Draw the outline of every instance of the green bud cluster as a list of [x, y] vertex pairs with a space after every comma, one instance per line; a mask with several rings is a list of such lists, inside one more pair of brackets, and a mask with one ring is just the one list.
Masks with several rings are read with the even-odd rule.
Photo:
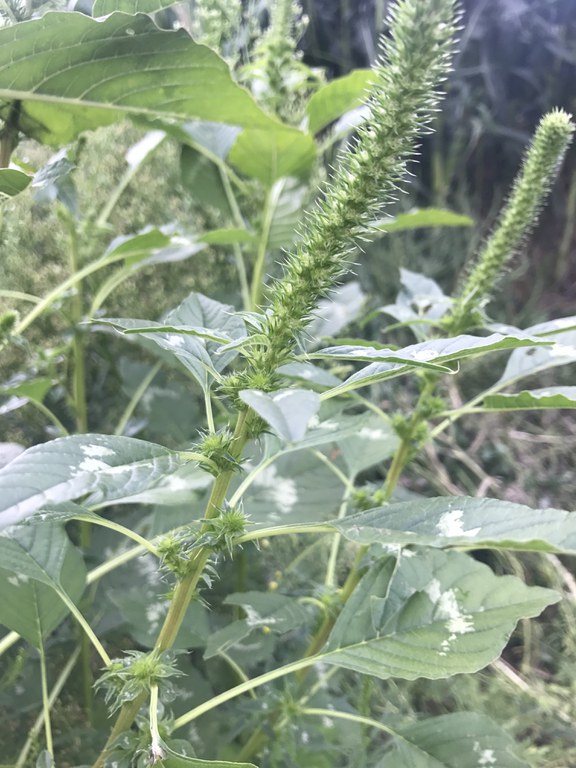
[[236, 35], [240, 26], [242, 14], [242, 5], [241, 0], [195, 0], [191, 23], [191, 34], [198, 41], [224, 54], [225, 44]]
[[190, 571], [194, 565], [194, 561], [197, 550], [195, 546], [196, 538], [189, 529], [173, 534], [168, 534], [158, 543], [157, 548], [158, 553], [161, 559], [162, 568], [166, 571], [175, 575], [178, 580], [182, 580]]
[[508, 201], [493, 233], [476, 259], [473, 267], [461, 288], [453, 309], [442, 324], [451, 333], [459, 333], [482, 323], [482, 309], [487, 302], [506, 266], [536, 223], [540, 211], [559, 170], [564, 155], [573, 135], [575, 127], [570, 115], [561, 110], [554, 110], [542, 118], [524, 158], [523, 166], [515, 181]]
[[252, 368], [259, 370], [274, 370], [289, 359], [297, 339], [305, 328], [318, 302], [345, 272], [356, 242], [370, 233], [370, 224], [381, 212], [383, 205], [390, 202], [406, 172], [407, 164], [415, 155], [418, 135], [427, 129], [440, 100], [439, 85], [445, 78], [449, 68], [457, 17], [454, 0], [400, 0], [391, 11], [391, 40], [386, 42], [382, 59], [375, 69], [376, 79], [368, 98], [369, 117], [361, 127], [351, 149], [344, 155], [331, 183], [325, 187], [323, 196], [309, 216], [300, 243], [286, 261], [283, 278], [273, 284], [269, 309], [262, 329], [269, 343], [257, 349], [252, 359]]
[[240, 536], [245, 532], [247, 520], [247, 518], [240, 507], [224, 507], [218, 516], [205, 521], [209, 529], [202, 537], [202, 544], [209, 547], [215, 552], [227, 551], [231, 555], [237, 539]]
[[153, 652], [127, 651], [125, 656], [121, 659], [114, 659], [96, 682], [94, 687], [103, 689], [106, 703], [111, 714], [118, 710], [126, 703], [134, 700], [142, 693], [149, 691], [152, 685], [162, 685], [164, 698], [170, 698], [173, 692], [168, 679], [182, 675], [176, 666], [176, 654], [172, 651], [167, 651], [160, 653]]
[[200, 440], [196, 447], [197, 452], [206, 457], [207, 462], [199, 464], [207, 471], [216, 476], [223, 472], [236, 471], [240, 470], [240, 465], [234, 455], [233, 450], [234, 438], [232, 432], [226, 428], [214, 433], [206, 433], [202, 435]]

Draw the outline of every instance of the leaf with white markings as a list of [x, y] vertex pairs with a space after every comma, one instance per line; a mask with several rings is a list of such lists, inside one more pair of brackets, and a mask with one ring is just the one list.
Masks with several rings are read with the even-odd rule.
[[86, 496], [86, 504], [98, 504], [126, 499], [154, 488], [164, 479], [189, 463], [184, 456], [159, 445], [131, 438], [88, 434], [61, 438], [28, 449], [0, 471], [0, 529], [20, 521], [48, 503], [60, 503]]
[[526, 347], [536, 348], [542, 346], [550, 346], [551, 341], [530, 336], [523, 332], [518, 332], [513, 335], [496, 333], [486, 337], [462, 335], [449, 339], [434, 339], [418, 343], [396, 351], [362, 346], [345, 346], [327, 348], [311, 354], [312, 358], [340, 359], [350, 361], [368, 361], [372, 363], [351, 376], [339, 386], [324, 395], [324, 399], [343, 394], [364, 386], [409, 372], [415, 368], [429, 368], [440, 373], [454, 372], [448, 363], [472, 356], [479, 356], [491, 352]]
[[563, 387], [559, 386], [533, 390], [527, 390], [517, 393], [493, 394], [485, 397], [481, 406], [475, 410], [489, 411], [518, 410], [563, 409], [571, 409], [576, 408], [576, 387]]
[[462, 553], [430, 549], [412, 557], [402, 556], [396, 568], [391, 556], [377, 563], [366, 573], [345, 605], [323, 650], [317, 656], [318, 661], [339, 666], [383, 679], [394, 677], [412, 680], [419, 677], [438, 679], [465, 672], [474, 672], [496, 660], [519, 619], [538, 615], [543, 609], [559, 600], [561, 595], [552, 590], [527, 586], [514, 576], [498, 577], [485, 565]]
[[85, 569], [81, 555], [71, 544], [61, 524], [43, 524], [33, 526], [15, 525], [4, 530], [0, 539], [0, 590], [2, 596], [0, 603], [0, 623], [19, 634], [36, 647], [40, 647], [43, 641], [68, 613], [68, 609], [58, 594], [63, 592], [76, 603], [80, 598], [85, 586]]
[[454, 546], [532, 551], [576, 553], [576, 513], [552, 509], [533, 509], [524, 505], [494, 499], [467, 497], [439, 497], [394, 504], [353, 515], [333, 524], [348, 539], [364, 545], [377, 543], [403, 545], [410, 544], [442, 548]]
[[378, 768], [396, 768], [400, 765], [404, 768], [474, 768], [496, 766], [500, 768], [528, 768], [528, 764], [513, 754], [514, 742], [505, 732], [486, 715], [469, 712], [462, 712], [430, 718], [398, 730], [401, 737], [396, 740], [393, 750], [378, 764]]

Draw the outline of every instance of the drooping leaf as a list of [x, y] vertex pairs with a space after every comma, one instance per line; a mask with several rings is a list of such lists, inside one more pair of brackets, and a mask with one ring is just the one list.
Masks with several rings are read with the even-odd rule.
[[453, 212], [449, 210], [434, 208], [426, 208], [422, 209], [417, 209], [392, 217], [376, 222], [373, 226], [377, 229], [387, 232], [396, 232], [431, 227], [469, 227], [474, 225], [474, 221], [469, 216]]
[[306, 176], [312, 168], [316, 154], [315, 143], [310, 135], [297, 131], [274, 131], [267, 129], [245, 129], [238, 137], [228, 156], [228, 161], [244, 175], [260, 180], [265, 186], [270, 187], [280, 178], [289, 177], [301, 178]]
[[480, 410], [527, 410], [550, 409], [571, 409], [576, 408], [576, 387], [549, 387], [547, 388], [511, 393], [487, 395], [484, 399]]
[[125, 115], [170, 119], [177, 121], [199, 119], [250, 127], [282, 129], [281, 125], [261, 111], [249, 94], [233, 82], [227, 65], [215, 52], [197, 43], [183, 30], [161, 30], [144, 13], [133, 17], [117, 12], [98, 21], [79, 13], [54, 12], [33, 20], [0, 29], [0, 115], [5, 117], [14, 101], [20, 102], [19, 128], [30, 137], [46, 143], [61, 145], [70, 142], [83, 131], [112, 123]]
[[95, 0], [92, 11], [92, 16], [95, 18], [108, 15], [116, 11], [134, 15], [138, 13], [152, 14], [170, 6], [175, 4], [175, 0]]
[[75, 603], [81, 597], [85, 583], [85, 568], [81, 555], [71, 544], [61, 524], [44, 523], [36, 526], [15, 525], [3, 530], [0, 540], [0, 591], [2, 595], [0, 602], [0, 623], [23, 636], [29, 642], [37, 648], [68, 613], [68, 609], [59, 597], [59, 593], [65, 592]]
[[514, 755], [514, 741], [495, 723], [486, 715], [469, 712], [462, 712], [430, 718], [398, 730], [402, 738], [395, 741], [394, 749], [378, 764], [378, 768], [458, 768], [472, 768], [496, 766], [500, 768], [528, 768], [528, 764]]
[[317, 413], [320, 407], [320, 395], [310, 390], [289, 389], [271, 393], [267, 393], [256, 390], [245, 390], [240, 393], [240, 398], [270, 425], [279, 436], [289, 442], [297, 442], [303, 439], [306, 433], [309, 422]]
[[184, 145], [181, 150], [180, 161], [180, 169], [182, 185], [192, 199], [201, 204], [215, 208], [226, 215], [230, 215], [230, 207], [224, 184], [217, 165], [197, 149], [189, 146]]
[[438, 497], [393, 504], [352, 515], [334, 524], [346, 538], [362, 544], [410, 544], [442, 548], [456, 546], [482, 548], [575, 553], [576, 549], [576, 513], [552, 509], [535, 509], [522, 505], [496, 499], [465, 497]]
[[[427, 319], [434, 321], [442, 317], [450, 307], [452, 300], [446, 296], [435, 281], [421, 274], [401, 268], [400, 273], [401, 288], [397, 297], [395, 304], [382, 307], [379, 311], [392, 316], [399, 322], [421, 321]], [[414, 323], [411, 327], [417, 338], [422, 341], [425, 337], [430, 326], [426, 324], [418, 324]]]
[[29, 186], [32, 180], [32, 176], [17, 169], [5, 168], [0, 168], [0, 199], [4, 198], [13, 197], [19, 194]]
[[108, 325], [122, 330], [125, 335], [146, 334], [149, 336], [156, 333], [182, 335], [195, 337], [214, 342], [218, 344], [226, 344], [230, 342], [231, 338], [208, 328], [195, 327], [191, 326], [182, 326], [166, 325], [161, 323], [153, 324], [149, 321], [132, 320], [131, 327], [125, 328], [121, 328], [126, 321], [122, 319], [106, 318], [98, 321], [101, 325]]
[[86, 434], [60, 438], [28, 449], [0, 471], [0, 529], [20, 521], [48, 503], [59, 503], [87, 496], [86, 504], [96, 504], [130, 497], [156, 486], [163, 479], [186, 465], [187, 461], [180, 454], [153, 443], [125, 437]]
[[337, 78], [318, 89], [311, 97], [306, 107], [309, 123], [308, 127], [311, 134], [315, 134], [340, 117], [345, 113], [358, 106], [364, 101], [369, 87], [374, 81], [374, 72], [369, 69], [358, 69], [343, 77]]
[[408, 372], [412, 368], [418, 367], [435, 369], [439, 372], [451, 372], [452, 370], [447, 364], [454, 361], [495, 351], [527, 347], [550, 346], [550, 341], [529, 336], [522, 332], [505, 335], [496, 333], [486, 337], [478, 337], [464, 334], [450, 339], [435, 339], [424, 341], [396, 351], [362, 346], [355, 347], [345, 346], [327, 348], [311, 354], [312, 358], [328, 358], [374, 362], [351, 376], [339, 386], [324, 395], [324, 398], [336, 396], [358, 388]]
[[325, 647], [318, 656], [318, 660], [384, 679], [391, 677], [439, 679], [460, 673], [477, 671], [498, 658], [519, 618], [537, 616], [544, 608], [560, 599], [558, 592], [537, 587], [529, 587], [514, 576], [498, 577], [485, 565], [462, 553], [430, 549], [412, 557], [402, 556], [396, 568], [393, 558], [388, 557], [373, 566], [362, 579], [347, 602], [337, 621]]

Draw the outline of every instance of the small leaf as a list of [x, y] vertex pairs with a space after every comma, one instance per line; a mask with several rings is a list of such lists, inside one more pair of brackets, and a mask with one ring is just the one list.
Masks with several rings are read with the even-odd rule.
[[483, 548], [576, 553], [576, 513], [552, 509], [533, 509], [524, 505], [495, 499], [464, 497], [438, 497], [388, 505], [350, 516], [334, 524], [346, 538], [365, 545], [374, 543], [403, 545], [410, 544], [442, 548], [456, 546]]
[[461, 673], [478, 671], [498, 657], [519, 619], [538, 615], [548, 605], [558, 602], [560, 595], [552, 590], [527, 586], [514, 576], [498, 577], [486, 566], [459, 552], [426, 550], [413, 557], [401, 556], [395, 570], [393, 558], [388, 557], [371, 568], [362, 579], [347, 602], [335, 625], [324, 650], [317, 655], [318, 661], [339, 666], [383, 679], [395, 677], [411, 680], [419, 677], [438, 679]]
[[3, 197], [7, 198], [16, 196], [26, 189], [30, 184], [32, 180], [32, 176], [16, 169], [6, 168], [0, 168], [0, 199]]
[[0, 603], [0, 623], [17, 632], [37, 648], [67, 614], [68, 610], [58, 595], [64, 591], [75, 603], [81, 598], [85, 583], [85, 568], [81, 555], [71, 544], [62, 525], [47, 523], [33, 526], [15, 525], [5, 529], [0, 537], [0, 589], [2, 596]]
[[240, 394], [240, 398], [270, 425], [279, 436], [289, 442], [298, 442], [304, 438], [310, 421], [320, 408], [320, 395], [310, 390], [287, 389], [272, 393], [267, 393], [256, 390], [243, 390]]
[[144, 13], [132, 17], [118, 12], [98, 21], [74, 12], [50, 12], [37, 19], [0, 29], [0, 115], [5, 117], [15, 99], [21, 103], [19, 129], [30, 137], [46, 143], [60, 145], [71, 142], [83, 131], [110, 124], [127, 115], [177, 120], [203, 119], [243, 126], [282, 130], [282, 125], [262, 111], [247, 92], [233, 82], [227, 65], [216, 53], [194, 41], [185, 30], [161, 30]]
[[316, 155], [315, 143], [310, 135], [298, 131], [245, 129], [238, 137], [228, 156], [228, 161], [244, 175], [257, 179], [270, 188], [278, 179], [286, 177], [304, 178], [310, 171], [314, 163]]
[[210, 231], [201, 236], [198, 241], [211, 245], [226, 245], [238, 243], [254, 243], [256, 239], [254, 235], [245, 229], [237, 228], [223, 228]]
[[545, 389], [539, 389], [510, 394], [499, 394], [487, 395], [484, 399], [480, 410], [526, 410], [549, 409], [571, 409], [576, 408], [576, 387], [549, 387]]
[[411, 230], [430, 227], [467, 227], [474, 226], [474, 221], [468, 216], [443, 209], [431, 208], [415, 209], [406, 213], [384, 219], [373, 224], [374, 228], [387, 232], [393, 232]]
[[496, 766], [500, 768], [528, 768], [528, 764], [513, 754], [514, 742], [501, 728], [485, 715], [468, 712], [462, 712], [430, 718], [398, 730], [402, 738], [396, 741], [394, 750], [379, 764], [379, 768], [397, 768], [401, 765], [412, 768], [474, 768]]
[[309, 130], [311, 134], [315, 134], [349, 111], [360, 105], [365, 101], [369, 87], [374, 82], [375, 76], [371, 69], [358, 69], [345, 76], [336, 79], [318, 89], [311, 97], [306, 108], [309, 120]]
[[22, 397], [35, 402], [42, 402], [53, 385], [52, 379], [43, 377], [41, 378], [25, 380], [20, 383], [16, 383], [2, 387], [0, 387], [0, 395]]

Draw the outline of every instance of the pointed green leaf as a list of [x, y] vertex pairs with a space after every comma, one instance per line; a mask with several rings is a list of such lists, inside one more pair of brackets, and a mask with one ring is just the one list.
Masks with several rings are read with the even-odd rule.
[[501, 728], [485, 715], [468, 712], [462, 712], [430, 718], [398, 730], [402, 738], [395, 741], [395, 749], [378, 765], [378, 768], [471, 768], [528, 768], [528, 764], [513, 754], [514, 742]]
[[135, 16], [116, 13], [98, 21], [79, 13], [54, 12], [36, 19], [0, 29], [0, 115], [5, 117], [14, 101], [20, 102], [19, 128], [29, 136], [45, 143], [62, 144], [70, 142], [85, 130], [109, 124], [126, 115], [164, 118], [178, 121], [200, 119], [251, 127], [282, 129], [281, 125], [261, 111], [247, 91], [233, 82], [227, 65], [215, 52], [195, 42], [185, 30], [169, 31], [159, 29], [150, 17], [142, 14]]
[[443, 209], [431, 208], [415, 209], [403, 214], [376, 222], [373, 226], [377, 229], [387, 232], [393, 232], [410, 230], [431, 227], [469, 227], [474, 225], [474, 221], [468, 216]]
[[365, 101], [369, 87], [374, 82], [375, 76], [371, 69], [358, 69], [343, 77], [338, 78], [324, 85], [313, 94], [308, 103], [306, 109], [309, 120], [309, 132], [314, 135], [347, 112], [359, 106]]
[[298, 442], [304, 438], [310, 421], [317, 413], [320, 407], [320, 395], [310, 390], [287, 389], [272, 393], [267, 393], [256, 390], [243, 390], [240, 394], [240, 398], [270, 425], [279, 436], [289, 442]]
[[537, 587], [529, 587], [514, 576], [497, 577], [487, 566], [457, 551], [426, 550], [412, 556], [402, 555], [395, 572], [389, 557], [372, 567], [360, 582], [339, 616], [325, 648], [317, 657], [319, 661], [385, 679], [390, 677], [438, 679], [465, 672], [475, 672], [495, 660], [500, 654], [519, 619], [538, 615], [544, 608], [560, 599], [558, 592]]
[[81, 555], [71, 544], [62, 525], [53, 524], [31, 525], [15, 525], [3, 530], [0, 539], [0, 591], [2, 595], [0, 602], [0, 623], [17, 632], [37, 648], [45, 638], [69, 612], [57, 593], [64, 592], [75, 602], [81, 597], [85, 583], [85, 568]]
[[304, 177], [309, 173], [315, 161], [316, 149], [312, 137], [299, 131], [246, 129], [238, 137], [228, 156], [228, 161], [244, 175], [257, 179], [270, 188], [277, 179], [287, 177]]
[[0, 168], [0, 199], [4, 197], [13, 197], [19, 194], [27, 188], [31, 182], [33, 177], [30, 175], [16, 169], [6, 168]]
[[485, 411], [516, 410], [561, 409], [571, 409], [576, 408], [576, 387], [549, 387], [545, 389], [538, 389], [516, 393], [496, 394], [486, 396], [480, 409]]
[[150, 321], [140, 320], [131, 320], [131, 327], [121, 328], [127, 321], [123, 319], [107, 318], [98, 321], [99, 324], [111, 326], [121, 330], [125, 335], [142, 334], [150, 335], [156, 333], [162, 333], [179, 334], [191, 336], [215, 342], [219, 344], [226, 344], [231, 341], [231, 337], [216, 332], [210, 329], [190, 326], [182, 326], [166, 325], [161, 323], [151, 324]]
[[97, 504], [113, 500], [119, 501], [156, 486], [167, 476], [184, 467], [187, 462], [180, 454], [153, 443], [125, 437], [86, 434], [60, 438], [28, 449], [0, 471], [0, 530], [27, 517], [47, 503], [59, 503], [87, 496], [86, 504]]
[[552, 509], [533, 509], [524, 505], [494, 499], [467, 497], [438, 497], [388, 505], [350, 516], [334, 524], [345, 537], [362, 545], [375, 543], [401, 545], [412, 544], [442, 548], [456, 546], [536, 551], [576, 553], [576, 513]]
[[16, 383], [8, 386], [0, 387], [0, 394], [3, 395], [21, 397], [38, 402], [43, 402], [46, 395], [53, 385], [52, 379], [43, 377], [41, 378], [25, 380], [20, 383]]
[[223, 228], [221, 229], [213, 230], [206, 233], [199, 238], [199, 241], [211, 245], [228, 245], [238, 243], [254, 243], [256, 240], [256, 236], [245, 229], [237, 228]]
[[519, 331], [514, 334], [505, 335], [498, 333], [485, 337], [462, 335], [449, 339], [434, 339], [418, 343], [397, 351], [360, 346], [356, 347], [345, 346], [326, 348], [310, 355], [310, 357], [329, 358], [362, 361], [372, 361], [371, 364], [351, 376], [339, 386], [323, 395], [324, 399], [345, 393], [366, 385], [397, 376], [419, 367], [435, 369], [439, 372], [453, 372], [447, 363], [473, 356], [478, 356], [489, 352], [526, 347], [537, 348], [541, 346], [549, 347], [551, 341], [530, 336]]

